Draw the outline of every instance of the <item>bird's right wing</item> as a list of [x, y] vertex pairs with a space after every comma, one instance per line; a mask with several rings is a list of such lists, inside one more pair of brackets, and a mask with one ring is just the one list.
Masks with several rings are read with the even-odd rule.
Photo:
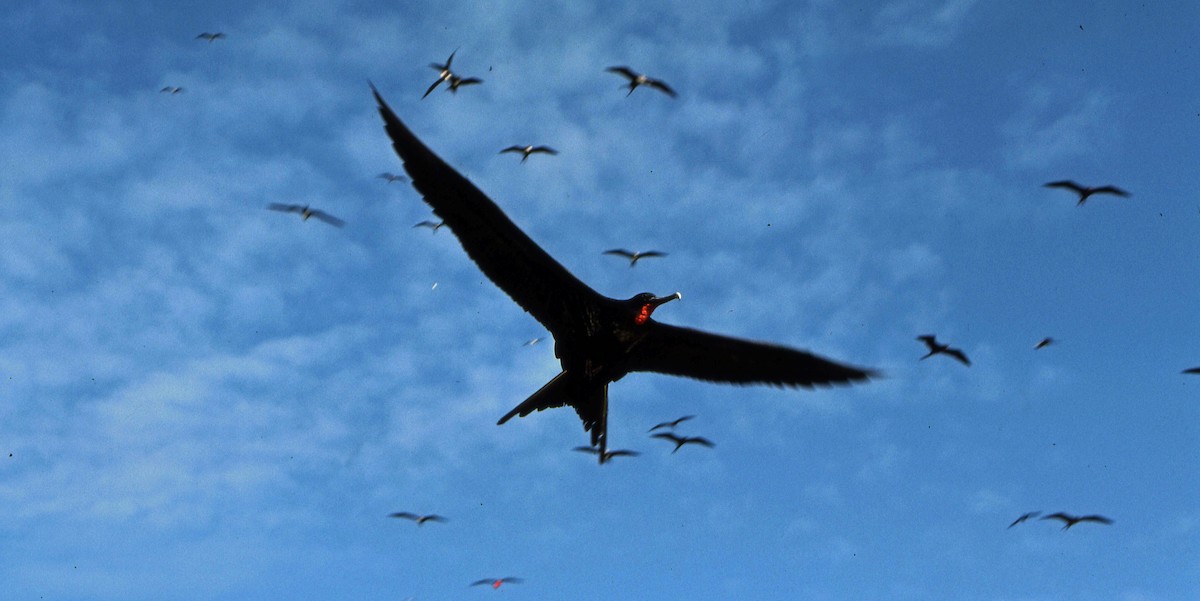
[[605, 299], [574, 276], [517, 227], [492, 200], [425, 146], [400, 120], [372, 86], [372, 90], [389, 136], [414, 186], [458, 239], [466, 252], [484, 274], [526, 311], [530, 313], [553, 334], [578, 329], [582, 320], [599, 310]]
[[650, 321], [644, 338], [632, 348], [626, 364], [630, 371], [655, 372], [717, 382], [741, 384], [759, 383], [790, 387], [808, 387], [848, 383], [877, 376], [875, 372], [835, 362], [801, 350], [765, 343], [746, 340]]

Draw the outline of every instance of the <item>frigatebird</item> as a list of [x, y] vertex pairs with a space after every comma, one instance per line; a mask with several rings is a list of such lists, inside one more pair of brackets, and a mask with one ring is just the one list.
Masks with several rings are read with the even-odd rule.
[[1042, 512], [1038, 511], [1034, 511], [1023, 514], [1013, 521], [1007, 528], [1011, 528], [1017, 525], [1026, 521], [1031, 518], [1037, 517]]
[[443, 82], [449, 80], [452, 75], [451, 66], [453, 59], [458, 49], [455, 49], [444, 64], [431, 63], [430, 67], [439, 71], [438, 79], [430, 86], [422, 97], [423, 100], [426, 97]]
[[675, 443], [675, 447], [672, 453], [676, 452], [685, 445], [690, 444], [697, 444], [711, 448], [716, 444], [705, 438], [701, 437], [680, 436], [667, 432], [652, 435], [651, 438], [658, 438], [671, 441]]
[[695, 417], [692, 415], [687, 415], [674, 420], [657, 424], [647, 431], [652, 432], [655, 430], [662, 428], [674, 428], [683, 422]]
[[301, 215], [303, 221], [307, 221], [310, 217], [314, 217], [324, 222], [337, 227], [342, 227], [345, 223], [344, 221], [320, 210], [312, 209], [307, 205], [271, 203], [267, 208], [274, 211], [297, 213]]
[[202, 39], [206, 40], [210, 43], [220, 39], [226, 38], [225, 34], [221, 32], [211, 33], [205, 32], [197, 35], [195, 39]]
[[1063, 180], [1044, 184], [1044, 187], [1053, 188], [1061, 188], [1070, 190], [1079, 195], [1077, 206], [1082, 206], [1091, 195], [1096, 194], [1110, 194], [1122, 197], [1127, 197], [1131, 195], [1128, 192], [1115, 186], [1109, 185], [1094, 187], [1083, 186], [1071, 180]]
[[1064, 513], [1059, 512], [1042, 517], [1040, 520], [1058, 519], [1064, 522], [1063, 530], [1067, 530], [1078, 523], [1083, 522], [1094, 522], [1107, 525], [1113, 523], [1113, 520], [1103, 516], [1098, 515], [1074, 516]]
[[667, 253], [654, 250], [642, 252], [631, 251], [624, 249], [610, 249], [601, 254], [619, 256], [624, 257], [630, 261], [630, 268], [634, 267], [639, 260], [643, 258], [663, 257], [667, 256]]
[[628, 87], [629, 91], [626, 96], [631, 95], [634, 90], [641, 85], [645, 85], [659, 90], [673, 98], [677, 96], [676, 92], [664, 82], [660, 80], [651, 78], [643, 74], [635, 72], [627, 66], [615, 66], [606, 68], [606, 71], [618, 74], [630, 80], [624, 87]]
[[936, 354], [945, 354], [958, 360], [968, 367], [971, 363], [964, 353], [959, 349], [950, 347], [949, 345], [938, 343], [934, 335], [924, 335], [916, 337], [916, 340], [923, 341], [929, 350], [929, 353], [921, 357], [920, 360], [926, 359]]
[[166, 86], [161, 89], [159, 93], [168, 93], [173, 95], [181, 93], [184, 91], [184, 87], [172, 86]]
[[1046, 337], [1036, 344], [1034, 348], [1035, 350], [1039, 350], [1056, 342], [1052, 337]]
[[624, 456], [633, 457], [640, 456], [638, 452], [630, 450], [622, 449], [610, 451], [603, 451], [597, 447], [577, 446], [573, 450], [586, 453], [594, 454], [599, 456], [599, 464], [607, 463], [611, 458]]
[[393, 183], [397, 181], [402, 181], [405, 179], [404, 176], [399, 175], [389, 172], [383, 172], [376, 177], [380, 178], [385, 179], [388, 184]]
[[419, 526], [420, 526], [429, 521], [438, 522], [446, 522], [447, 519], [439, 515], [434, 514], [426, 515], [420, 515], [408, 512], [396, 512], [388, 515], [388, 517], [403, 519], [408, 519], [414, 521]]
[[489, 585], [494, 589], [498, 589], [503, 583], [512, 583], [514, 584], [523, 582], [522, 578], [512, 577], [505, 577], [503, 578], [495, 579], [491, 578], [483, 579], [473, 582], [469, 586]]
[[538, 153], [542, 153], [552, 155], [556, 155], [559, 153], [554, 149], [547, 146], [537, 146], [529, 145], [525, 146], [513, 145], [500, 151], [500, 154], [513, 152], [522, 154], [521, 163], [524, 163], [531, 154]]
[[574, 407], [602, 460], [607, 447], [608, 385], [631, 372], [654, 372], [718, 382], [803, 387], [852, 383], [875, 376], [873, 371], [841, 364], [807, 352], [762, 342], [754, 342], [656, 322], [650, 316], [662, 304], [681, 298], [679, 292], [660, 297], [646, 291], [623, 301], [603, 296], [575, 277], [516, 226], [493, 201], [432, 151], [398, 118], [372, 84], [372, 91], [394, 148], [417, 191], [456, 236], [466, 252], [486, 276], [545, 327], [555, 340], [555, 352], [563, 371], [497, 421], [501, 425], [516, 416], [567, 405]]
[[452, 93], [457, 93], [459, 87], [463, 85], [469, 85], [482, 84], [484, 80], [474, 77], [468, 77], [466, 78], [460, 77], [452, 73], [449, 78], [448, 90]]
[[442, 222], [436, 222], [425, 220], [414, 225], [413, 228], [424, 227], [431, 229], [433, 233], [436, 233], [438, 229], [439, 229], [445, 225], [444, 221]]

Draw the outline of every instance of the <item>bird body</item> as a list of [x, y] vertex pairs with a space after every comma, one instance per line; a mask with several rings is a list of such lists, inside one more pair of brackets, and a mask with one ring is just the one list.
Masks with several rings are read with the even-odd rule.
[[636, 88], [643, 85], [659, 90], [673, 98], [677, 96], [676, 92], [664, 82], [660, 80], [651, 78], [643, 74], [634, 71], [628, 67], [622, 66], [614, 66], [606, 69], [606, 71], [618, 74], [629, 80], [627, 84], [621, 87], [627, 87], [629, 91], [626, 96], [630, 96]]
[[421, 227], [425, 227], [431, 229], [434, 234], [438, 230], [446, 224], [443, 222], [435, 222], [426, 220], [417, 223], [412, 227], [416, 228]]
[[635, 266], [638, 261], [643, 258], [663, 257], [667, 256], [667, 253], [653, 250], [642, 252], [636, 252], [623, 249], [613, 249], [602, 252], [602, 254], [608, 255], [621, 256], [629, 260], [631, 268]]
[[654, 434], [650, 437], [669, 440], [675, 443], [675, 447], [672, 453], [676, 452], [685, 445], [690, 444], [696, 444], [710, 448], [715, 447], [715, 443], [703, 437], [698, 437], [680, 436], [667, 432]]
[[474, 85], [483, 83], [483, 80], [475, 77], [471, 77], [463, 78], [453, 74], [450, 74], [448, 88], [451, 93], [457, 93], [459, 87], [465, 85]]
[[184, 87], [172, 86], [166, 86], [161, 89], [159, 93], [168, 93], [173, 95], [181, 93], [184, 91]]
[[1093, 522], [1108, 525], [1113, 523], [1113, 520], [1103, 516], [1098, 515], [1074, 516], [1065, 513], [1059, 512], [1058, 513], [1050, 514], [1039, 519], [1044, 520], [1056, 519], [1064, 522], [1063, 530], [1067, 530], [1078, 523], [1085, 522]]
[[225, 34], [221, 32], [211, 33], [205, 32], [197, 35], [195, 39], [204, 39], [210, 43], [220, 39], [226, 38]]
[[874, 372], [834, 362], [806, 352], [770, 344], [749, 341], [656, 322], [650, 316], [659, 306], [682, 297], [676, 293], [661, 297], [648, 292], [623, 300], [604, 297], [579, 280], [521, 231], [492, 200], [425, 146], [399, 119], [376, 90], [372, 88], [386, 130], [415, 187], [452, 232], [484, 274], [551, 333], [562, 371], [498, 421], [500, 425], [515, 417], [550, 408], [573, 406], [602, 459], [607, 448], [608, 385], [631, 372], [648, 371], [726, 383], [808, 387], [847, 383], [868, 379]]
[[424, 515], [420, 515], [408, 512], [396, 512], [388, 515], [389, 517], [401, 519], [408, 519], [414, 521], [419, 526], [420, 526], [429, 521], [438, 522], [444, 522], [449, 521], [445, 518], [436, 514]]
[[391, 173], [392, 172], [383, 172], [376, 177], [380, 178], [385, 179], [388, 184], [393, 183], [397, 181], [402, 181], [405, 179], [403, 176]]
[[1090, 187], [1079, 184], [1071, 180], [1063, 180], [1044, 184], [1044, 187], [1068, 189], [1079, 195], [1077, 206], [1082, 206], [1091, 195], [1096, 194], [1109, 194], [1124, 197], [1129, 197], [1130, 193], [1115, 186], [1109, 185], [1094, 187]]
[[515, 584], [524, 581], [520, 578], [514, 577], [506, 577], [497, 579], [489, 578], [478, 580], [470, 584], [469, 586], [489, 585], [494, 589], [498, 589], [503, 583], [511, 583]]
[[523, 155], [521, 161], [523, 164], [531, 154], [538, 153], [542, 153], [557, 156], [558, 152], [552, 148], [547, 146], [535, 146], [531, 145], [525, 146], [513, 145], [500, 151], [500, 154], [507, 153], [519, 153]]
[[916, 338], [916, 340], [923, 341], [929, 350], [927, 354], [921, 357], [920, 360], [926, 359], [936, 354], [944, 354], [952, 357], [969, 367], [971, 363], [965, 354], [957, 348], [953, 348], [948, 345], [937, 343], [935, 335], [924, 335]]
[[346, 222], [321, 210], [313, 209], [306, 205], [272, 203], [266, 207], [270, 210], [282, 212], [291, 212], [301, 214], [302, 220], [307, 221], [310, 217], [314, 217], [321, 221], [337, 227], [342, 227]]

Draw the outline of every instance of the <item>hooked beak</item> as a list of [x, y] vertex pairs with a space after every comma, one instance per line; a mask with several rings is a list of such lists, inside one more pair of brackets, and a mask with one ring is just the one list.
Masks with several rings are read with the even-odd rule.
[[679, 292], [675, 292], [674, 294], [663, 297], [659, 297], [655, 298], [650, 301], [650, 305], [654, 308], [656, 308], [661, 305], [674, 300], [678, 300], [682, 298], [682, 294]]

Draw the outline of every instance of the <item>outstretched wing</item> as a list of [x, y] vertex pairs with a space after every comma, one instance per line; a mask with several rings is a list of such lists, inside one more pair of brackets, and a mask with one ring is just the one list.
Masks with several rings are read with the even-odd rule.
[[388, 517], [404, 519], [417, 520], [421, 517], [417, 515], [409, 512], [396, 512], [388, 515]]
[[804, 351], [776, 345], [739, 339], [651, 321], [646, 324], [645, 337], [631, 351], [625, 366], [631, 371], [655, 372], [717, 382], [744, 384], [758, 383], [791, 387], [807, 387], [847, 383], [877, 376], [876, 372], [838, 363]]
[[1093, 189], [1093, 193], [1102, 193], [1111, 194], [1122, 197], [1129, 197], [1130, 193], [1118, 187], [1110, 185], [1105, 185]]
[[274, 203], [271, 203], [266, 207], [270, 210], [282, 212], [295, 212], [299, 213], [303, 212], [304, 208], [302, 205]]
[[960, 349], [950, 348], [942, 352], [953, 357], [965, 365], [970, 367], [971, 363], [967, 356]]
[[346, 225], [344, 221], [323, 211], [315, 210], [311, 212], [312, 216], [326, 223], [340, 228]]
[[646, 84], [659, 90], [673, 98], [677, 96], [677, 93], [663, 81], [654, 79], [649, 79]]
[[543, 153], [552, 155], [556, 155], [559, 153], [554, 149], [547, 146], [536, 146], [530, 151], [536, 153]]
[[552, 333], [557, 334], [578, 329], [586, 316], [600, 311], [605, 299], [570, 273], [517, 227], [492, 200], [425, 146], [399, 119], [372, 85], [372, 90], [395, 150], [402, 161], [414, 187], [459, 240], [468, 255], [486, 276]]
[[624, 66], [613, 66], [606, 69], [605, 71], [619, 74], [632, 81], [638, 78], [639, 74], [636, 73], [629, 68]]
[[1087, 191], [1085, 187], [1071, 180], [1064, 180], [1060, 181], [1051, 182], [1044, 184], [1044, 187], [1069, 189], [1079, 194], [1082, 194]]
[[1084, 521], [1095, 522], [1108, 525], [1112, 524], [1113, 520], [1103, 516], [1097, 515], [1089, 515], [1078, 518], [1078, 521], [1082, 522]]
[[629, 259], [635, 258], [635, 254], [633, 252], [623, 249], [612, 249], [610, 250], [606, 250], [601, 254], [620, 256]]

